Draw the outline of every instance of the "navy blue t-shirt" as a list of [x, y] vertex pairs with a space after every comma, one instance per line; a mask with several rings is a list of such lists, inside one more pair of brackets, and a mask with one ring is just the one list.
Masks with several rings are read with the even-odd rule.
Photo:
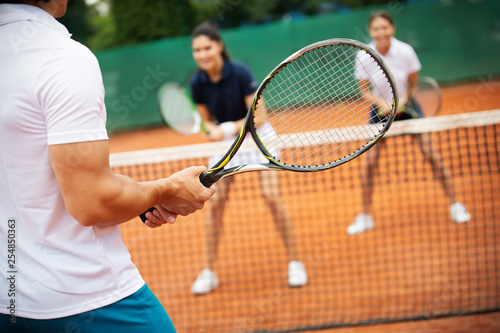
[[200, 70], [192, 76], [190, 85], [192, 97], [196, 104], [203, 104], [207, 106], [210, 112], [219, 123], [230, 121], [236, 121], [245, 117], [248, 110], [245, 101], [245, 97], [255, 92], [257, 88], [257, 84], [252, 75], [248, 67], [241, 63], [233, 61], [224, 60], [222, 75], [221, 79], [218, 83], [213, 83], [205, 72]]

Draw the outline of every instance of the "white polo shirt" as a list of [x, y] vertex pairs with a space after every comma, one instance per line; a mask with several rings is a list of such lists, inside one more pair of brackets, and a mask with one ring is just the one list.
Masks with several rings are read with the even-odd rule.
[[[390, 47], [388, 51], [385, 55], [381, 55], [377, 51], [375, 42], [373, 41], [368, 45], [376, 52], [377, 52], [384, 61], [390, 70], [394, 78], [398, 93], [399, 98], [406, 98], [409, 86], [409, 81], [408, 79], [410, 74], [420, 71], [421, 67], [421, 64], [414, 50], [410, 45], [392, 37]], [[361, 58], [360, 60], [361, 52], [358, 55], [355, 74], [358, 79], [368, 79], [374, 75], [369, 73], [371, 66], [360, 66]], [[383, 88], [378, 89], [376, 84], [375, 86], [374, 93], [384, 97]]]
[[[0, 243], [0, 313], [36, 319], [49, 319], [73, 315], [108, 305], [130, 295], [142, 287], [144, 282], [122, 241], [119, 227], [83, 227], [66, 210], [48, 155], [48, 145], [73, 143], [109, 139], [105, 128], [106, 116], [102, 78], [97, 59], [86, 47], [72, 40], [66, 28], [39, 7], [25, 5], [0, 4]], [[92, 152], [81, 152], [81, 159]]]

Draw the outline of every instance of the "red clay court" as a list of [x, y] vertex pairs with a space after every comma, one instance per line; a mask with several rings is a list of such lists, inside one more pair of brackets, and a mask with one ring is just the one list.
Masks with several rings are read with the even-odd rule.
[[[375, 230], [349, 237], [345, 231], [361, 208], [361, 192], [359, 178], [362, 157], [338, 168], [314, 174], [280, 173], [282, 195], [293, 217], [300, 258], [308, 269], [309, 283], [304, 287], [292, 290], [286, 283], [286, 256], [284, 247], [271, 221], [272, 216], [260, 195], [257, 174], [251, 173], [236, 176], [224, 217], [224, 227], [215, 269], [221, 282], [219, 288], [205, 296], [193, 296], [189, 288], [204, 264], [204, 211], [180, 219], [173, 225], [150, 231], [139, 220], [122, 225], [123, 239], [145, 280], [166, 308], [179, 332], [273, 332], [339, 326], [328, 332], [494, 332], [500, 331], [500, 315], [497, 311], [500, 305], [500, 230], [498, 226], [500, 207], [495, 201], [500, 195], [499, 124], [476, 127], [454, 129], [432, 134], [433, 140], [453, 176], [458, 199], [466, 204], [473, 217], [469, 223], [459, 225], [450, 221], [447, 199], [410, 135], [388, 138], [380, 156], [379, 169], [375, 175], [374, 206]], [[442, 88], [443, 100], [442, 115], [500, 109], [500, 81], [486, 78], [477, 81]], [[110, 141], [110, 153], [204, 143], [202, 135], [180, 136], [165, 128], [112, 135]], [[139, 180], [162, 177], [193, 164], [207, 165], [205, 156], [175, 162], [113, 168], [115, 172], [127, 174]]]

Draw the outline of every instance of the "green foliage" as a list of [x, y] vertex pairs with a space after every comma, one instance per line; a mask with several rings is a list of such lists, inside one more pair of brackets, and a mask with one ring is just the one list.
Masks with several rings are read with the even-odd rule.
[[67, 12], [63, 17], [58, 19], [59, 22], [66, 26], [67, 30], [72, 34], [72, 38], [86, 45], [87, 40], [89, 27], [86, 21], [86, 17], [85, 13], [86, 9], [85, 0], [75, 0], [73, 1], [69, 1], [67, 5]]
[[[257, 24], [279, 20], [286, 18], [289, 13], [299, 13], [299, 15], [314, 15], [326, 12], [332, 12], [370, 5], [393, 2], [397, 0], [225, 0], [94, 0], [95, 4], [85, 6], [84, 0], [74, 0], [67, 4], [78, 9], [87, 17], [87, 24], [83, 19], [83, 14], [79, 17], [72, 16], [64, 18], [68, 25], [80, 24], [76, 28], [71, 30], [75, 35], [76, 39], [86, 43], [91, 49], [96, 50], [129, 44], [133, 44], [170, 37], [189, 35], [195, 25], [206, 20], [214, 21], [223, 28], [229, 28], [242, 25]], [[109, 10], [102, 12], [103, 3]], [[100, 5], [102, 10], [97, 10]]]
[[88, 39], [88, 47], [93, 50], [97, 50], [109, 48], [120, 45], [116, 41], [116, 26], [114, 16], [110, 13], [106, 15], [99, 15], [95, 14], [90, 17], [90, 24], [92, 28], [91, 33]]
[[255, 0], [251, 1], [235, 0], [190, 0], [197, 11], [197, 20], [200, 22], [204, 20], [211, 20], [223, 27], [234, 27], [243, 24], [252, 24], [278, 20], [286, 13], [292, 10], [304, 1], [300, 0]]
[[116, 28], [115, 33], [115, 42], [120, 45], [127, 44], [131, 44], [159, 39], [163, 38], [189, 34], [194, 25], [194, 13], [189, 1], [181, 0], [110, 0], [111, 12], [114, 18]]
[[220, 26], [227, 27], [232, 27], [244, 24], [255, 24], [283, 19], [288, 14], [293, 12], [300, 13], [304, 15], [314, 15], [319, 13], [344, 9], [355, 8], [364, 6], [392, 2], [396, 0], [254, 0], [250, 1], [238, 0], [191, 0], [192, 6], [196, 9], [197, 21], [210, 20], [217, 22]]

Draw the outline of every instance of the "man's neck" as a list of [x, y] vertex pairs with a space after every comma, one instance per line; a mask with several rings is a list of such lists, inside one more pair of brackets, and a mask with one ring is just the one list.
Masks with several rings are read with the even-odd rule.
[[59, 18], [63, 16], [66, 12], [66, 7], [67, 1], [63, 0], [51, 0], [48, 2], [41, 0], [42, 1], [26, 0], [22, 2], [25, 4], [30, 5], [38, 7], [42, 9], [48, 13], [53, 17], [55, 18]]

